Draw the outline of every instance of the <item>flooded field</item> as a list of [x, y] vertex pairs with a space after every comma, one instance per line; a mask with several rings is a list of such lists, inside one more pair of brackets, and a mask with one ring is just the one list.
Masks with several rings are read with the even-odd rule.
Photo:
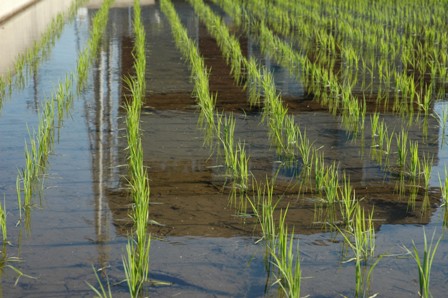
[[[444, 235], [448, 221], [447, 120], [447, 23], [441, 19], [447, 6], [443, 1], [408, 1], [409, 6], [386, 4], [368, 6], [368, 1], [301, 1], [214, 1], [188, 0], [140, 1], [140, 12], [133, 1], [67, 1], [58, 8], [54, 1], [44, 0], [0, 24], [0, 137], [0, 197], [4, 197], [0, 218], [3, 237], [0, 294], [4, 297], [91, 297], [102, 283], [116, 297], [340, 297], [443, 297], [448, 289], [448, 245]], [[418, 262], [425, 252], [434, 252], [431, 266], [419, 275]], [[383, 20], [378, 11], [413, 17], [405, 20]], [[144, 257], [145, 244], [150, 238], [149, 257]], [[415, 16], [422, 8], [429, 17]], [[35, 26], [35, 19], [47, 19]]]

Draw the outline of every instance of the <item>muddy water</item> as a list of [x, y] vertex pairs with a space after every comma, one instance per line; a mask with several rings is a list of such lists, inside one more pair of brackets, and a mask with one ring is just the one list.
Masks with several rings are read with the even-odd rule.
[[[85, 46], [91, 18], [96, 8], [82, 8], [74, 22], [67, 25], [49, 58], [28, 81], [24, 90], [14, 91], [4, 103], [0, 118], [0, 189], [4, 193], [8, 214], [9, 238], [12, 246], [6, 246], [7, 256], [21, 258], [22, 263], [10, 263], [36, 279], [22, 277], [14, 288], [16, 273], [6, 268], [2, 277], [3, 297], [72, 297], [91, 296], [92, 292], [84, 281], [96, 284], [91, 266], [104, 269], [112, 280], [114, 297], [127, 296], [121, 260], [130, 226], [128, 214], [130, 201], [127, 190], [123, 98], [122, 75], [132, 73], [132, 7], [116, 7], [111, 10], [108, 28], [97, 62], [91, 72], [88, 87], [75, 101], [71, 114], [59, 129], [59, 136], [51, 156], [41, 195], [36, 197], [28, 219], [17, 226], [18, 216], [15, 188], [16, 171], [24, 165], [24, 143], [28, 138], [27, 125], [31, 130], [37, 126], [39, 109], [60, 79], [75, 69], [77, 53]], [[142, 12], [148, 39], [147, 92], [141, 119], [145, 163], [148, 167], [151, 189], [151, 219], [158, 223], [149, 227], [154, 235], [151, 250], [151, 279], [168, 284], [149, 287], [149, 295], [160, 297], [277, 297], [278, 293], [265, 268], [263, 243], [257, 244], [256, 222], [249, 218], [243, 220], [228, 203], [229, 192], [222, 166], [222, 157], [204, 145], [204, 132], [197, 128], [198, 110], [191, 95], [192, 85], [188, 69], [174, 45], [166, 18], [155, 3], [143, 7]], [[415, 297], [418, 290], [418, 273], [412, 259], [404, 255], [403, 246], [411, 247], [413, 239], [421, 249], [424, 226], [428, 234], [437, 229], [437, 237], [442, 230], [443, 209], [438, 208], [440, 195], [435, 188], [430, 191], [428, 209], [422, 212], [420, 206], [424, 195], [418, 194], [415, 210], [409, 207], [406, 196], [396, 194], [397, 179], [370, 158], [370, 137], [367, 133], [363, 144], [342, 127], [340, 119], [305, 97], [302, 86], [272, 60], [261, 55], [255, 40], [241, 35], [240, 40], [247, 55], [255, 55], [273, 71], [277, 85], [296, 120], [318, 147], [325, 151], [326, 161], [337, 160], [350, 176], [358, 194], [369, 209], [374, 205], [377, 225], [377, 253], [390, 255], [382, 259], [373, 274], [372, 291], [386, 297]], [[212, 68], [210, 86], [218, 95], [217, 110], [235, 114], [237, 122], [235, 138], [245, 141], [250, 157], [250, 170], [260, 180], [279, 172], [275, 194], [284, 198], [281, 204], [289, 203], [289, 221], [295, 225], [300, 245], [303, 275], [303, 293], [316, 297], [352, 296], [354, 291], [354, 263], [343, 263], [349, 256], [338, 233], [324, 231], [314, 221], [316, 194], [308, 193], [298, 195], [297, 176], [301, 170], [300, 163], [285, 168], [268, 141], [266, 125], [262, 124], [259, 111], [249, 110], [245, 91], [234, 85], [214, 42], [188, 5], [182, 1], [175, 1], [176, 8], [191, 37], [196, 40], [208, 66]], [[410, 138], [421, 141], [421, 148], [434, 155], [431, 186], [438, 187], [438, 172], [442, 176], [448, 149], [441, 143], [437, 123], [433, 118], [428, 125], [428, 139], [422, 135], [420, 124], [410, 128]], [[448, 249], [443, 239], [434, 263], [431, 279], [434, 297], [442, 297], [447, 288], [445, 263]], [[390, 127], [399, 127], [403, 119], [388, 113], [384, 119]]]

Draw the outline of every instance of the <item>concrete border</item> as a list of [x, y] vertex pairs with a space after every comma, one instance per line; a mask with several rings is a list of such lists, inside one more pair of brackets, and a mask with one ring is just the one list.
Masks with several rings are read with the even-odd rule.
[[71, 4], [72, 0], [42, 0], [35, 1], [25, 9], [18, 11], [6, 21], [0, 24], [0, 47], [1, 51], [0, 60], [0, 76], [12, 71], [18, 55], [25, 53], [29, 48], [33, 47], [34, 43], [40, 39], [42, 34], [48, 30], [50, 24], [59, 13], [67, 11]]
[[[0, 0], [0, 25], [7, 21], [16, 15], [22, 12], [31, 6], [43, 0]], [[133, 5], [133, 0], [118, 0], [114, 3], [113, 7], [125, 7]], [[104, 0], [91, 0], [85, 5], [89, 8], [99, 8]], [[141, 5], [150, 5], [155, 4], [155, 0], [140, 0]]]
[[42, 0], [1, 0], [0, 3], [0, 25], [24, 10]]

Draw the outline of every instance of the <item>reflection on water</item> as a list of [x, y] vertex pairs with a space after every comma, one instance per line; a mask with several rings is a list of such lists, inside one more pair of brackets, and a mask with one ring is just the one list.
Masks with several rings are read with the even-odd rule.
[[[119, 176], [120, 174], [118, 164], [120, 154], [119, 149], [123, 147], [118, 137], [119, 127], [117, 121], [119, 117], [119, 103], [117, 99], [119, 94], [118, 89], [121, 74], [113, 70], [119, 70], [116, 65], [119, 55], [117, 40], [111, 40], [107, 40], [102, 49], [97, 63], [93, 86], [95, 102], [89, 104], [85, 100], [85, 117], [88, 127], [92, 161], [92, 181], [94, 181], [93, 188], [95, 195], [95, 219], [96, 241], [100, 244], [98, 248], [102, 248], [101, 243], [105, 243], [111, 239], [110, 231], [108, 230], [110, 218], [109, 208], [106, 199], [106, 191], [111, 188], [116, 189], [119, 185]], [[108, 265], [108, 256], [103, 252], [99, 252], [101, 258], [98, 263], [103, 267]]]

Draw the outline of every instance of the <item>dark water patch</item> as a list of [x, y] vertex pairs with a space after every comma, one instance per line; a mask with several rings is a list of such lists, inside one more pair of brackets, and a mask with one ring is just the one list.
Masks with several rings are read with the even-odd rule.
[[[236, 109], [240, 111], [249, 110], [248, 96], [242, 86], [238, 86], [235, 82], [231, 74], [231, 69], [227, 64], [225, 58], [223, 57], [215, 39], [211, 36], [209, 34], [204, 24], [201, 22], [199, 26], [199, 50], [204, 59], [207, 68], [210, 69], [209, 84], [210, 92], [218, 94], [218, 97], [216, 105], [216, 110], [232, 110]], [[241, 51], [245, 52], [244, 47]]]
[[192, 96], [191, 92], [170, 92], [168, 93], [155, 93], [150, 95], [145, 101], [143, 109], [143, 113], [155, 112], [159, 110], [175, 110], [192, 109], [196, 109], [197, 107], [195, 98]]
[[[193, 83], [190, 77], [190, 71], [180, 53], [176, 48], [166, 18], [157, 5], [147, 6], [142, 8], [142, 15], [147, 36], [146, 40], [147, 48], [147, 69], [146, 73], [147, 79], [147, 97], [145, 101], [145, 106], [155, 109], [159, 109], [163, 110], [168, 109], [174, 110], [181, 109], [188, 109], [195, 105], [195, 102], [191, 95], [193, 88]], [[186, 3], [180, 1], [176, 1], [176, 5], [181, 5], [182, 9], [180, 10], [182, 18], [189, 24], [190, 32], [194, 33], [194, 14], [186, 8]]]

